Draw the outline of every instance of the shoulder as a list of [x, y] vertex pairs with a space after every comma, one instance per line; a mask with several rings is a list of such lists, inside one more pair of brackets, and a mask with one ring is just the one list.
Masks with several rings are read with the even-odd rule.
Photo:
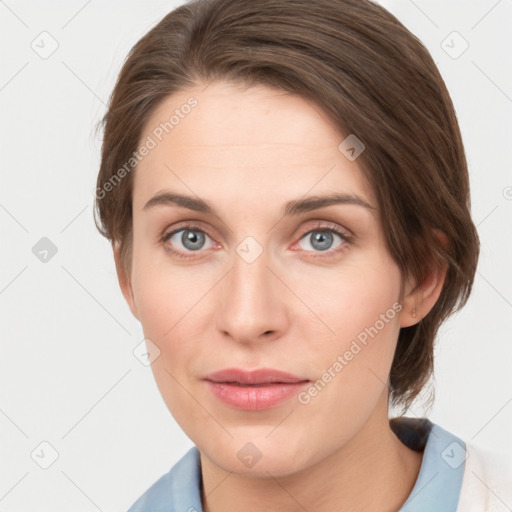
[[155, 512], [162, 510], [169, 510], [168, 503], [165, 503], [165, 497], [171, 485], [172, 477], [171, 473], [172, 469], [170, 471], [162, 476], [133, 503], [128, 512], [138, 512], [149, 511], [151, 510]]
[[512, 510], [512, 462], [506, 458], [503, 454], [486, 449], [470, 442], [466, 442], [466, 455], [464, 475], [459, 503], [457, 512], [505, 512]]
[[[135, 501], [127, 512], [171, 512], [177, 510], [185, 512], [192, 510], [201, 511], [200, 491], [201, 485], [199, 452], [196, 447], [192, 447], [167, 473], [162, 476]], [[185, 508], [182, 507], [186, 504]]]
[[[471, 441], [465, 441], [460, 437], [425, 418], [411, 418], [401, 417], [392, 420], [392, 428], [401, 441], [412, 449], [424, 452], [420, 473], [410, 497], [400, 512], [412, 510], [447, 510], [459, 512], [512, 512], [512, 461], [508, 460], [504, 455], [479, 446]], [[421, 504], [414, 498], [421, 492]]]

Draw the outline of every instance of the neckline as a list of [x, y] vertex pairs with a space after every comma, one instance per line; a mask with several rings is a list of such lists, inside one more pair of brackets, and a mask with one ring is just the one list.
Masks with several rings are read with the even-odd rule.
[[[413, 449], [424, 452], [421, 467], [415, 484], [408, 498], [398, 512], [456, 512], [461, 490], [465, 465], [466, 445], [462, 440], [425, 418], [415, 418], [401, 417], [390, 420], [391, 428], [402, 442]], [[203, 512], [201, 496], [202, 492], [202, 479], [199, 449], [194, 445], [148, 492], [146, 496], [141, 497], [146, 504], [155, 504], [152, 510], [157, 511], [169, 509], [174, 510], [195, 508], [197, 512]], [[155, 505], [161, 505], [161, 509]]]

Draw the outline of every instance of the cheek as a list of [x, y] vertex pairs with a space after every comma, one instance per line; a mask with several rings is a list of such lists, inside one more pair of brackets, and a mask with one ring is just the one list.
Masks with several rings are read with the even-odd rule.
[[132, 286], [139, 317], [145, 332], [161, 339], [172, 337], [175, 331], [181, 327], [182, 319], [186, 323], [187, 316], [194, 313], [193, 307], [201, 300], [201, 296], [205, 294], [207, 285], [199, 279], [194, 270], [174, 267], [167, 260], [167, 256], [162, 249], [138, 247], [134, 252], [134, 262], [132, 278]]
[[[339, 279], [322, 289], [322, 293], [309, 294], [310, 304], [324, 324], [329, 328], [330, 334], [316, 341], [314, 354], [320, 381], [304, 399], [304, 404], [311, 398], [311, 403], [315, 402], [321, 415], [320, 403], [329, 403], [335, 416], [336, 406], [342, 404], [356, 411], [371, 408], [386, 386], [399, 332], [399, 316], [402, 306], [398, 301], [400, 292], [400, 273], [397, 267], [391, 262], [383, 260], [383, 266], [362, 266], [349, 270]], [[317, 324], [319, 320], [311, 320]]]
[[151, 368], [161, 395], [167, 407], [175, 419], [186, 432], [190, 430], [190, 424], [202, 424], [208, 419], [189, 394], [191, 377], [190, 372], [198, 358], [199, 348], [194, 342], [199, 336], [200, 325], [198, 315], [201, 315], [201, 298], [204, 294], [187, 279], [178, 271], [172, 276], [168, 271], [161, 271], [157, 266], [140, 266], [144, 269], [139, 271], [133, 283], [139, 314], [145, 337], [150, 339], [159, 349], [159, 356], [153, 361]]
[[[398, 302], [400, 291], [401, 276], [398, 268], [392, 261], [382, 258], [378, 266], [371, 261], [362, 261], [356, 265], [345, 265], [338, 271], [327, 277], [315, 270], [307, 276], [302, 276], [296, 285], [295, 291], [314, 314], [307, 317], [311, 319], [311, 325], [318, 324], [322, 332], [328, 335], [323, 338], [330, 344], [334, 343], [342, 347], [346, 343], [377, 324], [378, 330], [389, 331], [388, 326], [391, 320], [398, 321], [398, 313], [401, 308]], [[384, 337], [389, 334], [383, 332]]]
[[[145, 251], [141, 249], [137, 254], [138, 258], [132, 278], [132, 285], [140, 321], [142, 325], [145, 337], [150, 339], [160, 349], [160, 356], [153, 362], [152, 367], [158, 384], [166, 395], [173, 389], [178, 389], [187, 377], [186, 371], [193, 367], [193, 361], [198, 359], [198, 349], [197, 342], [209, 318], [204, 309], [208, 301], [206, 295], [212, 285], [193, 268], [183, 268], [173, 267], [162, 257], [155, 258], [150, 250]], [[177, 378], [179, 383], [174, 380], [173, 376]]]
[[149, 272], [146, 279], [141, 273], [139, 282], [133, 285], [136, 298], [140, 321], [142, 325], [145, 337], [150, 339], [159, 347], [161, 357], [157, 360], [159, 365], [164, 365], [169, 371], [174, 372], [186, 367], [184, 363], [192, 358], [195, 352], [197, 356], [197, 347], [194, 348], [194, 340], [198, 339], [200, 328], [201, 306], [201, 297], [205, 295], [188, 280], [182, 280], [157, 273], [159, 272]]

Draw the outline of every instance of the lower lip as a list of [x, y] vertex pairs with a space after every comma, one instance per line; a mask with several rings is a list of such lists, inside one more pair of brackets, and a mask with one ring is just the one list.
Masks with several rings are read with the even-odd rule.
[[222, 383], [206, 381], [211, 392], [219, 399], [228, 405], [238, 409], [255, 411], [268, 409], [297, 394], [310, 381], [305, 381], [297, 383], [277, 383], [255, 386], [246, 386], [229, 383]]

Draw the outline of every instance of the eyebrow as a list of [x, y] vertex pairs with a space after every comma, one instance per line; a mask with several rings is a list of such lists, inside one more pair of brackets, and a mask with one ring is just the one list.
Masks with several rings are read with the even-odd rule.
[[[286, 203], [284, 209], [284, 216], [291, 216], [297, 215], [332, 205], [341, 204], [354, 205], [363, 207], [370, 210], [374, 210], [376, 208], [360, 197], [354, 194], [337, 193], [320, 196], [313, 196], [303, 199], [293, 200]], [[204, 200], [181, 194], [168, 191], [164, 191], [157, 194], [147, 201], [143, 208], [146, 211], [158, 206], [170, 206], [175, 205], [195, 211], [216, 216], [218, 216], [211, 204]]]

